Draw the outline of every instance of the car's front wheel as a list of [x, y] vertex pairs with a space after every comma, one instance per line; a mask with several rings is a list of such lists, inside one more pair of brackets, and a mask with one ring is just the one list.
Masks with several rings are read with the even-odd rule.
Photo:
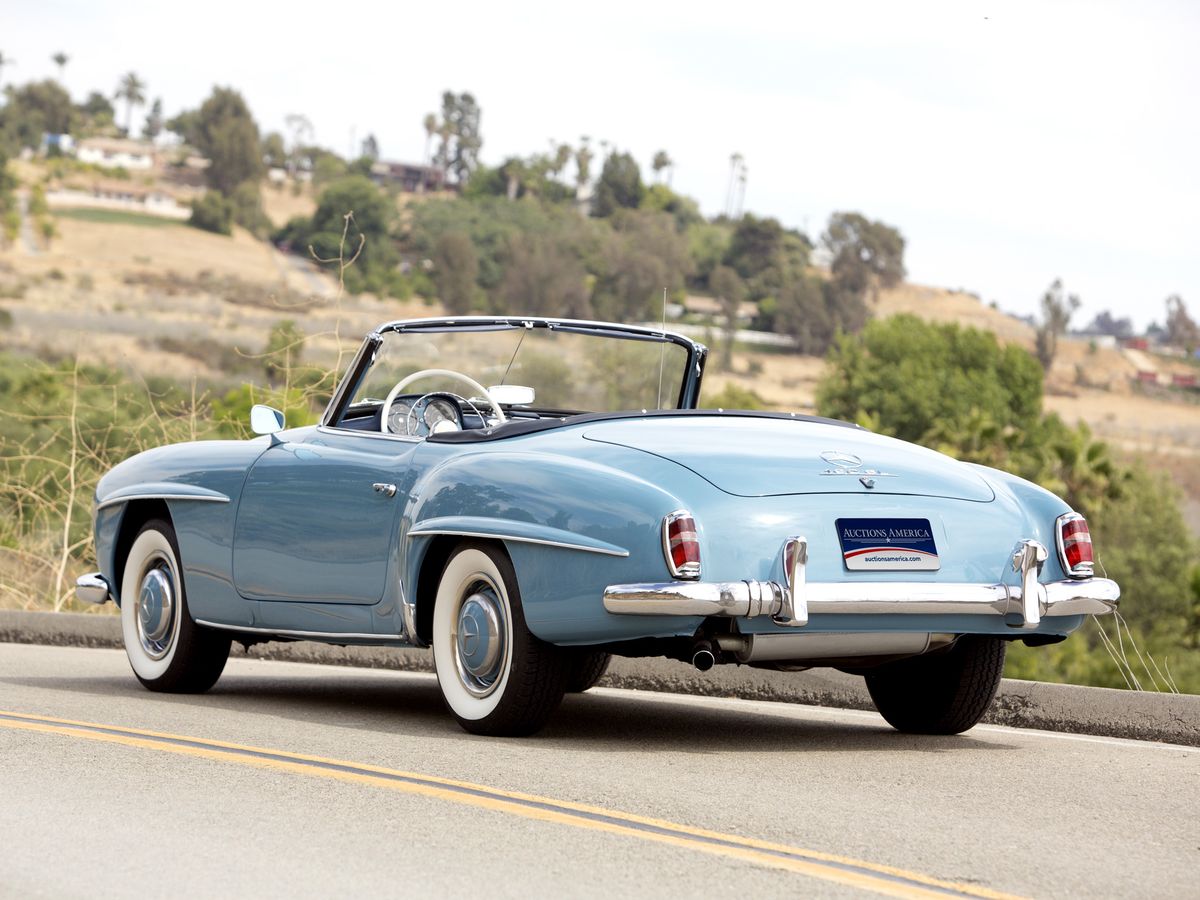
[[143, 524], [126, 557], [120, 595], [123, 638], [128, 658], [135, 675], [146, 688], [155, 691], [179, 693], [201, 693], [212, 687], [221, 675], [230, 651], [231, 638], [194, 623], [188, 611], [177, 541], [173, 526], [165, 520], [156, 519]]
[[506, 553], [492, 545], [472, 542], [460, 544], [448, 559], [439, 582], [433, 614], [432, 645], [438, 682], [446, 704], [465, 730], [478, 734], [512, 736], [531, 734], [541, 728], [561, 702], [570, 670], [565, 652], [536, 638], [526, 627], [515, 571]]
[[887, 722], [900, 731], [909, 733], [949, 735], [963, 732], [976, 725], [989, 708], [1001, 681], [1006, 651], [1006, 641], [994, 637], [969, 635], [960, 638], [950, 650], [887, 664], [866, 673], [866, 685], [877, 709]]

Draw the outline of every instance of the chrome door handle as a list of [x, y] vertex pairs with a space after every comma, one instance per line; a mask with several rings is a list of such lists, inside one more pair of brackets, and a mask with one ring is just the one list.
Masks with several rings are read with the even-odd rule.
[[374, 483], [372, 486], [374, 491], [384, 494], [387, 497], [394, 497], [397, 491], [397, 488], [395, 484], [383, 483]]

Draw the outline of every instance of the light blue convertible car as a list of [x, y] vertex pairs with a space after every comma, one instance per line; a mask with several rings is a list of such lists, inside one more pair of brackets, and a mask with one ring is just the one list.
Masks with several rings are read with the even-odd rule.
[[793, 671], [823, 665], [863, 675], [881, 715], [902, 732], [946, 734], [967, 730], [983, 716], [998, 687], [1007, 641], [1060, 642], [1090, 614], [1111, 612], [1119, 599], [1117, 584], [1094, 576], [1088, 524], [1059, 498], [1021, 479], [842, 423], [800, 415], [696, 409], [707, 348], [675, 333], [612, 324], [536, 318], [469, 317], [391, 322], [368, 334], [317, 426], [287, 429], [280, 413], [262, 406], [251, 412], [255, 440], [187, 443], [150, 450], [121, 463], [100, 481], [95, 500], [95, 541], [100, 571], [78, 580], [80, 599], [120, 604], [125, 644], [134, 673], [152, 691], [198, 692], [217, 682], [233, 641], [312, 640], [335, 644], [430, 646], [445, 704], [466, 730], [486, 734], [528, 734], [545, 724], [567, 691], [587, 690], [603, 673], [612, 655], [669, 657], [706, 669], [722, 663]]

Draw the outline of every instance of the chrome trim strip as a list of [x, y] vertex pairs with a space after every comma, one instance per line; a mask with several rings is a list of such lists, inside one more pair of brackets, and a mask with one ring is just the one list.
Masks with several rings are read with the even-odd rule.
[[195, 619], [196, 624], [223, 630], [321, 641], [342, 640], [369, 640], [406, 643], [407, 639], [403, 636], [377, 634], [316, 632], [286, 629], [266, 628], [223, 624], [199, 619]]
[[584, 545], [516, 535], [452, 529], [414, 529], [409, 531], [407, 535], [408, 539], [424, 536], [447, 535], [511, 541], [549, 546], [623, 558], [629, 557], [629, 550], [616, 551]]
[[106, 578], [101, 573], [90, 573], [79, 577], [76, 581], [75, 590], [75, 597], [82, 602], [99, 605], [108, 602], [112, 597], [112, 591]]
[[[1022, 587], [999, 584], [897, 582], [809, 583], [804, 587], [808, 613], [812, 614], [981, 615], [999, 616], [1018, 615], [1023, 627], [1033, 627], [1026, 617]], [[607, 612], [620, 615], [707, 616], [746, 617], [761, 615], [779, 616], [785, 608], [788, 589], [774, 582], [742, 581], [722, 583], [706, 582], [678, 582], [611, 585], [606, 588], [602, 599]], [[1120, 587], [1111, 580], [1100, 578], [1037, 585], [1038, 617], [1110, 613], [1118, 606]]]
[[422, 437], [390, 434], [385, 434], [381, 432], [338, 427], [339, 426], [319, 424], [316, 429], [319, 433], [330, 434], [345, 437], [349, 436], [368, 437], [393, 441], [408, 444], [422, 443], [426, 438]]
[[97, 504], [96, 509], [98, 510], [130, 501], [155, 499], [170, 500], [181, 500], [205, 502], [230, 503], [230, 498], [224, 495], [214, 496], [185, 493], [159, 493], [128, 494], [111, 497]]

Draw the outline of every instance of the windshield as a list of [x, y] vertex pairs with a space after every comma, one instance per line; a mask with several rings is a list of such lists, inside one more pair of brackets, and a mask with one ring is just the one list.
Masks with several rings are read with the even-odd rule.
[[[689, 349], [677, 343], [651, 335], [634, 335], [613, 331], [599, 332], [564, 324], [529, 326], [519, 324], [484, 324], [466, 329], [443, 326], [444, 330], [418, 326], [413, 330], [385, 331], [373, 362], [355, 385], [346, 411], [381, 404], [402, 381], [426, 370], [441, 370], [441, 374], [420, 375], [399, 390], [403, 397], [444, 390], [470, 400], [483, 397], [471, 382], [483, 387], [510, 386], [508, 391], [497, 392], [498, 403], [524, 410], [561, 413], [608, 412], [648, 409], [678, 409], [687, 372]], [[514, 385], [532, 389], [532, 399], [514, 392]]]

